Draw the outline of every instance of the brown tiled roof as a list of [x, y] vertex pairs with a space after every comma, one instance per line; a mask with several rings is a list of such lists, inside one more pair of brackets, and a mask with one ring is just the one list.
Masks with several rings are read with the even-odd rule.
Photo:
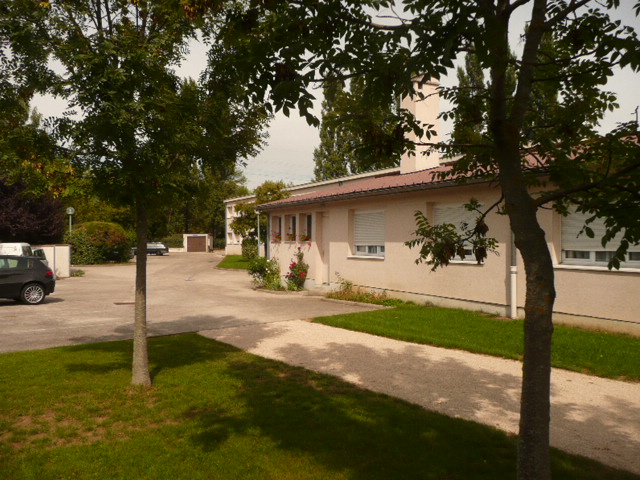
[[[445, 172], [451, 169], [451, 165], [442, 165], [437, 167], [407, 174], [400, 174], [371, 177], [356, 182], [352, 182], [305, 194], [296, 195], [280, 200], [261, 205], [258, 209], [266, 211], [286, 207], [292, 205], [307, 204], [348, 199], [349, 198], [373, 196], [442, 187], [446, 184], [456, 183], [453, 179], [442, 179], [438, 177], [439, 173]], [[478, 182], [487, 180], [474, 180]]]

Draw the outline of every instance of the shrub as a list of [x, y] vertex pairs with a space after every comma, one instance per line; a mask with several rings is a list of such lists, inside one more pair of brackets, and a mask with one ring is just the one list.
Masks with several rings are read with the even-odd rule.
[[175, 233], [177, 234], [172, 234], [163, 238], [162, 241], [168, 248], [184, 248], [184, 242], [183, 235], [179, 233]]
[[66, 240], [71, 246], [72, 255], [71, 262], [74, 264], [100, 264], [110, 262], [127, 262], [131, 257], [131, 248], [132, 244], [131, 240], [123, 228], [118, 224], [106, 222], [88, 222], [83, 224], [78, 225], [73, 233], [67, 235]]
[[263, 257], [256, 257], [250, 261], [248, 272], [253, 276], [253, 282], [256, 286], [273, 290], [281, 290], [283, 289], [278, 262], [275, 258], [268, 260]]
[[304, 254], [299, 246], [290, 265], [290, 271], [286, 274], [287, 284], [287, 289], [295, 291], [304, 289], [304, 283], [307, 277], [307, 273], [310, 266], [304, 262]]
[[388, 306], [398, 306], [408, 304], [414, 304], [397, 298], [388, 297], [387, 292], [385, 291], [379, 293], [365, 290], [355, 287], [354, 288], [354, 283], [343, 278], [336, 272], [337, 277], [340, 284], [340, 289], [331, 293], [327, 294], [327, 298], [373, 304]]
[[226, 240], [223, 238], [215, 238], [213, 241], [213, 242], [214, 249], [225, 249], [226, 245]]
[[241, 250], [242, 256], [250, 260], [258, 257], [259, 252], [258, 249], [258, 240], [254, 237], [245, 237], [242, 241], [241, 246]]

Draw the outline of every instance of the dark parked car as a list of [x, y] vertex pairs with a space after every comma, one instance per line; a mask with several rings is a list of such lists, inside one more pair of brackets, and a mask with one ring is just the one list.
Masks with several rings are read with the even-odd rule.
[[39, 257], [29, 256], [0, 255], [0, 298], [10, 298], [28, 304], [35, 305], [43, 302], [46, 296], [54, 292], [55, 288], [55, 277], [54, 273]]

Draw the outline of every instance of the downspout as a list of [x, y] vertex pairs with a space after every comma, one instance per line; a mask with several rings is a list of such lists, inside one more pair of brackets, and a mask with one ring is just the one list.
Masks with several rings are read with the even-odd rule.
[[267, 211], [267, 237], [265, 240], [265, 258], [269, 259], [270, 257], [270, 239], [272, 238], [271, 231], [271, 217], [269, 213]]
[[512, 233], [511, 237], [510, 254], [511, 252], [509, 289], [510, 295], [510, 319], [518, 319], [517, 292], [517, 250], [515, 246], [514, 237]]
[[258, 211], [256, 211], [257, 215], [257, 240], [258, 252], [258, 256], [262, 256], [260, 254], [260, 212]]

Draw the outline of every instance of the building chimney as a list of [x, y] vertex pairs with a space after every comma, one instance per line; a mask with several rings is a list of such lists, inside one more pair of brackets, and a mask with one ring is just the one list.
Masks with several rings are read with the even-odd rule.
[[[409, 140], [416, 142], [427, 142], [434, 143], [438, 141], [439, 129], [439, 95], [437, 89], [439, 85], [435, 80], [427, 81], [422, 82], [422, 77], [415, 77], [413, 81], [414, 87], [417, 93], [413, 98], [407, 97], [402, 100], [401, 107], [412, 113], [416, 119], [426, 126], [432, 125], [431, 129], [437, 131], [438, 135], [433, 136], [429, 139], [425, 138], [419, 138], [411, 132], [408, 136]], [[412, 156], [406, 153], [401, 157], [401, 174], [410, 173], [439, 166], [439, 154], [436, 150], [431, 151], [429, 146], [417, 145]]]

